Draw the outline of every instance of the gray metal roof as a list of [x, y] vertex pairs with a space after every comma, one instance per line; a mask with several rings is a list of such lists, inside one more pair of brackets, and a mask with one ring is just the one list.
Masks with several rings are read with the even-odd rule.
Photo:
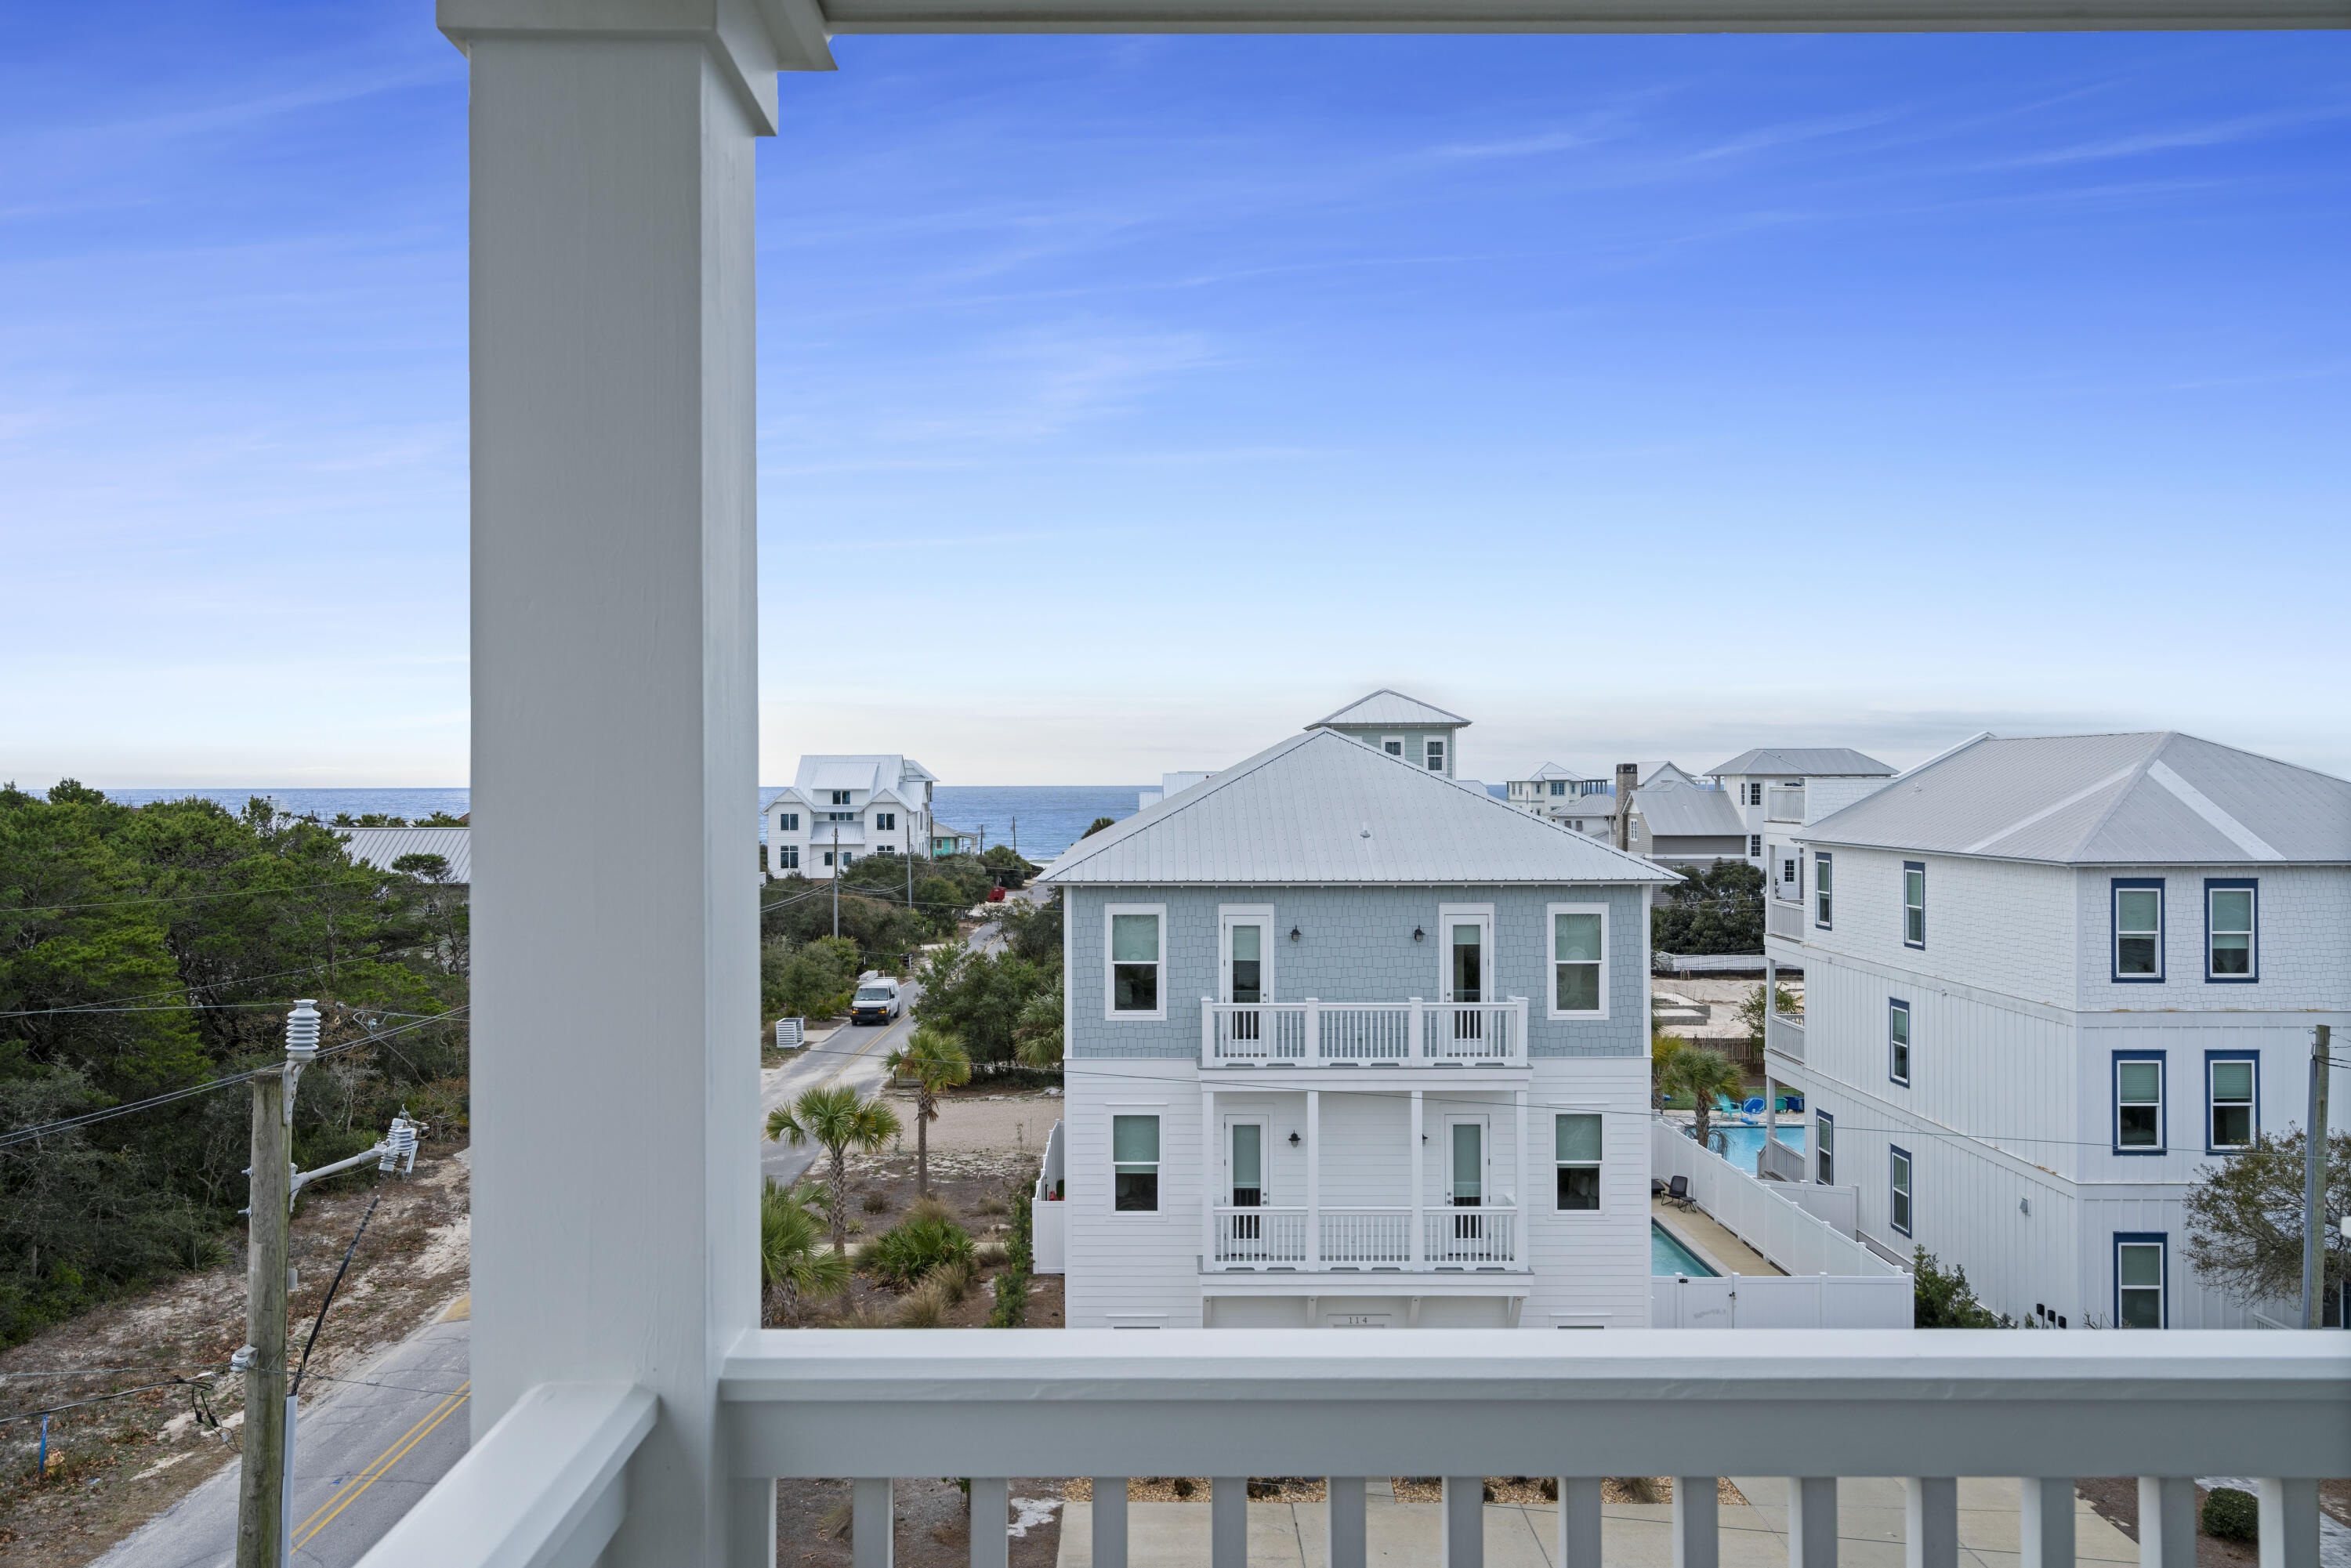
[[1635, 791], [1633, 802], [1654, 837], [1744, 835], [1747, 831], [1743, 816], [1727, 790], [1704, 789], [1669, 779]]
[[1613, 775], [1611, 770], [1605, 768], [1587, 771], [1550, 762], [1546, 762], [1532, 773], [1517, 781], [1539, 782], [1558, 779], [1579, 781], [1609, 779]]
[[2174, 731], [2021, 738], [1983, 737], [1901, 776], [1875, 793], [1804, 828], [1798, 837], [1815, 841], [2078, 864], [2121, 865], [2351, 862], [2351, 782]]
[[763, 813], [788, 798], [810, 805], [816, 804], [816, 792], [844, 789], [858, 793], [892, 796], [901, 805], [920, 801], [920, 789], [906, 789], [908, 782], [935, 782], [937, 778], [914, 760], [901, 754], [812, 754], [799, 758], [794, 783], [781, 789], [762, 807]]
[[380, 870], [392, 871], [395, 861], [410, 853], [439, 854], [448, 864], [450, 881], [470, 884], [470, 829], [466, 827], [432, 827], [428, 828], [338, 828], [331, 830], [345, 840], [351, 860]]
[[1642, 857], [1624, 852], [1327, 729], [1299, 735], [1071, 847], [1039, 879], [1049, 883], [1134, 885], [1175, 884], [1491, 883], [1667, 883], [1676, 877]]
[[1311, 729], [1326, 726], [1407, 727], [1446, 727], [1466, 726], [1472, 721], [1384, 687], [1306, 727]]
[[1755, 747], [1708, 771], [1713, 777], [1768, 774], [1817, 777], [1890, 777], [1897, 771], [1893, 767], [1847, 747]]

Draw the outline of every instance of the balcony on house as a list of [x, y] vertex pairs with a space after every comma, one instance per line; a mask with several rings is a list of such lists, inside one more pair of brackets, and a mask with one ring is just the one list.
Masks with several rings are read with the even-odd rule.
[[1805, 1061], [1805, 1022], [1802, 1015], [1792, 1015], [1773, 1010], [1767, 1016], [1765, 1043], [1767, 1051], [1800, 1064]]
[[1409, 1068], [1525, 1067], [1528, 998], [1517, 998], [1493, 1002], [1430, 1002], [1416, 997], [1401, 1002], [1351, 1002], [1309, 999], [1291, 1003], [1229, 1003], [1201, 999], [1201, 1063], [1204, 1068]]
[[1803, 823], [1807, 790], [1802, 785], [1771, 785], [1764, 791], [1766, 821], [1784, 823]]

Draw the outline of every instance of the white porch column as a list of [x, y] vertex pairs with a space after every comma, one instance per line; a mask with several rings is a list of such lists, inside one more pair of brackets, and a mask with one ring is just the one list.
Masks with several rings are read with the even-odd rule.
[[1512, 1092], [1518, 1172], [1514, 1199], [1515, 1216], [1514, 1260], [1523, 1262], [1530, 1252], [1531, 1218], [1533, 1208], [1531, 1191], [1532, 1164], [1530, 1139], [1529, 1093], [1526, 1089]]
[[[1202, 1124], [1199, 1169], [1202, 1254], [1200, 1266], [1205, 1270], [1216, 1268], [1217, 1259], [1216, 1210], [1220, 1180], [1222, 1152], [1215, 1109], [1215, 1089], [1205, 1084], [1202, 1089]], [[1166, 1154], [1162, 1148], [1162, 1169], [1166, 1169]]]
[[1557, 1518], [1556, 1568], [1602, 1568], [1603, 1511], [1602, 1478], [1558, 1477], [1559, 1504]]
[[1306, 1166], [1306, 1209], [1305, 1266], [1311, 1270], [1319, 1269], [1322, 1263], [1320, 1221], [1319, 1140], [1320, 1091], [1309, 1090], [1306, 1094], [1306, 1111], [1304, 1152]]
[[2192, 1478], [2140, 1477], [2137, 1481], [2139, 1553], [2141, 1568], [2195, 1568], [2197, 1543], [2195, 1482]]
[[1483, 1568], [1483, 1477], [1441, 1477], [1441, 1526], [1439, 1568]]
[[1675, 1568], [1719, 1568], [1718, 1484], [1714, 1477], [1675, 1477], [1672, 1504], [1672, 1550]]
[[2073, 1568], [2075, 1546], [2074, 1483], [2072, 1479], [2023, 1478], [2021, 1481], [2020, 1568]]
[[1835, 1478], [1791, 1478], [1788, 1481], [1788, 1568], [1837, 1568], [1837, 1481]]
[[[729, 1483], [717, 1445], [716, 1380], [725, 1354], [757, 1323], [756, 742], [753, 138], [773, 133], [778, 66], [810, 63], [803, 42], [773, 37], [746, 0], [720, 0], [693, 15], [662, 0], [438, 0], [438, 24], [469, 57], [472, 736], [475, 872], [473, 886], [473, 1432], [476, 1441], [535, 1384], [628, 1379], [659, 1396], [659, 1421], [630, 1465], [628, 1512], [603, 1561], [612, 1564], [714, 1564], [728, 1559]], [[582, 1128], [626, 1125], [585, 1154]]]
[[1128, 1478], [1092, 1478], [1091, 1541], [1092, 1568], [1128, 1568]]
[[1952, 1478], [1908, 1478], [1904, 1480], [1906, 1502], [1905, 1568], [1957, 1568], [1959, 1554], [1957, 1537], [1956, 1479]]
[[2260, 1568], [2316, 1568], [2320, 1561], [2320, 1531], [2316, 1480], [2306, 1479], [2263, 1479], [2257, 1480]]
[[1415, 1269], [1423, 1265], [1425, 1255], [1424, 1190], [1426, 1160], [1423, 1147], [1424, 1091], [1416, 1088], [1409, 1092], [1409, 1156], [1411, 1216], [1410, 1220], [1410, 1262]]

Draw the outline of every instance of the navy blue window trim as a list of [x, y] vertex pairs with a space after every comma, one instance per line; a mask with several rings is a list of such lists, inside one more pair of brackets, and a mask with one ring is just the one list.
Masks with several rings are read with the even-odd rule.
[[[2114, 1139], [2113, 1153], [2118, 1155], [2158, 1155], [2168, 1153], [2168, 1093], [2167, 1054], [2164, 1051], [2113, 1051], [2110, 1067], [2111, 1132]], [[2155, 1065], [2157, 1095], [2152, 1114], [2153, 1144], [2125, 1142], [2125, 1110], [2140, 1111], [2133, 1117], [2135, 1135], [2145, 1124], [2144, 1101], [2134, 1101], [2132, 1107], [2125, 1107], [2122, 1093], [2125, 1063], [2149, 1063]]]
[[[2216, 1050], [2204, 1051], [2203, 1082], [2205, 1152], [2210, 1155], [2225, 1155], [2246, 1152], [2261, 1129], [2261, 1063], [2259, 1051], [2240, 1050]], [[2217, 1119], [2213, 1091], [2215, 1064], [2222, 1062], [2245, 1062], [2251, 1065], [2252, 1104], [2248, 1136], [2243, 1144], [2216, 1145], [2213, 1137]]]
[[[1907, 1237], [1913, 1235], [1915, 1222], [1915, 1201], [1916, 1172], [1915, 1160], [1908, 1150], [1889, 1145], [1888, 1189], [1889, 1207], [1888, 1222], [1892, 1228]], [[1903, 1177], [1902, 1185], [1896, 1186], [1895, 1178], [1897, 1168]]]
[[2155, 1289], [2158, 1291], [2157, 1328], [2168, 1328], [2168, 1236], [2162, 1232], [2117, 1232], [2113, 1234], [2111, 1262], [2115, 1281], [2113, 1300], [2115, 1326], [2121, 1327], [2125, 1323], [2124, 1310], [2123, 1249], [2127, 1245], [2152, 1245], [2158, 1249], [2158, 1266]]
[[1833, 929], [1834, 913], [1834, 865], [1832, 853], [1826, 852], [1814, 852], [1813, 923], [1816, 928], [1825, 930]]
[[[1924, 951], [1926, 943], [1926, 865], [1923, 862], [1905, 861], [1903, 864], [1902, 891], [1904, 946]], [[1917, 875], [1917, 899], [1914, 904], [1910, 898], [1911, 876]]]
[[[2259, 883], [2256, 878], [2205, 879], [2204, 883], [2204, 977], [2207, 984], [2253, 984], [2259, 981]], [[2252, 930], [2248, 936], [2247, 972], [2243, 974], [2215, 974], [2213, 967], [2214, 946], [2213, 894], [2218, 890], [2249, 890], [2252, 894]]]
[[[2168, 914], [2164, 878], [2113, 878], [2110, 883], [2109, 905], [2109, 927], [2110, 977], [2113, 983], [2163, 984], [2166, 968], [2166, 943]], [[2124, 974], [2122, 944], [2125, 939], [2121, 917], [2120, 894], [2125, 890], [2150, 890], [2157, 894], [2157, 921], [2154, 956], [2154, 974]]]
[[1911, 1082], [1913, 1039], [1913, 1016], [1910, 1005], [1907, 1000], [1889, 998], [1887, 1025], [1888, 1032], [1888, 1067], [1889, 1082], [1907, 1088]]
[[1816, 1113], [1816, 1137], [1815, 1162], [1816, 1180], [1819, 1184], [1834, 1185], [1834, 1122], [1832, 1113], [1819, 1110]]

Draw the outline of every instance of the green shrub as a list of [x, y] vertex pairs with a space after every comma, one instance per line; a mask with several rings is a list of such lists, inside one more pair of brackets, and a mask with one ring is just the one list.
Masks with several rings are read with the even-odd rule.
[[2014, 1321], [1982, 1305], [1975, 1296], [1961, 1266], [1945, 1271], [1936, 1256], [1918, 1247], [1914, 1252], [1914, 1328], [2013, 1328]]
[[2258, 1537], [2259, 1515], [2258, 1500], [2252, 1494], [2235, 1488], [2219, 1488], [2209, 1492], [2202, 1511], [2202, 1528], [2207, 1534], [2224, 1540], [2252, 1542]]
[[987, 1323], [993, 1327], [1018, 1327], [1024, 1318], [1033, 1259], [1033, 1233], [1032, 1196], [1025, 1186], [1014, 1196], [1013, 1224], [1006, 1256], [1007, 1268], [994, 1281], [995, 1301]]
[[910, 1216], [874, 1240], [862, 1253], [861, 1263], [883, 1281], [895, 1288], [911, 1288], [942, 1263], [972, 1263], [976, 1248], [972, 1236], [959, 1225], [935, 1213], [916, 1213]]

